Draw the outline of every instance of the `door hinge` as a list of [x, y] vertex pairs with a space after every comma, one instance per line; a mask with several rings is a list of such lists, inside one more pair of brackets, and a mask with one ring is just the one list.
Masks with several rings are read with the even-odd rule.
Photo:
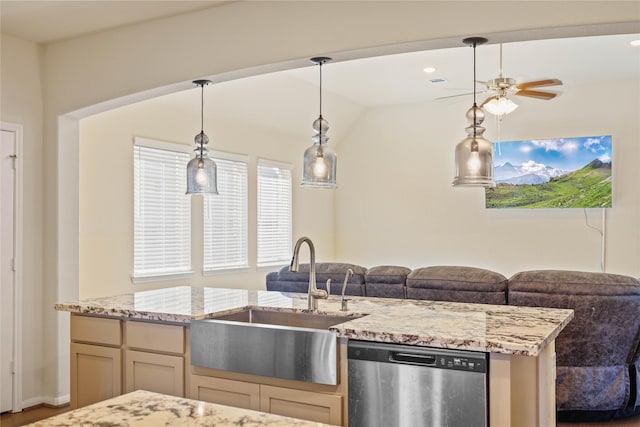
[[11, 361], [10, 364], [10, 371], [13, 376], [16, 372], [15, 371], [15, 365], [14, 361]]
[[11, 270], [14, 272], [16, 272], [16, 263], [15, 258], [12, 258], [11, 261]]
[[12, 163], [14, 171], [16, 168], [16, 163], [17, 155], [13, 154], [8, 156], [14, 161]]

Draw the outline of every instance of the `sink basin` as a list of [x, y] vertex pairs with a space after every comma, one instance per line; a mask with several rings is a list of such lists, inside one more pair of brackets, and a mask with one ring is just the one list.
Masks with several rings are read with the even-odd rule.
[[247, 309], [242, 311], [230, 314], [215, 317], [214, 320], [223, 320], [248, 323], [275, 325], [293, 327], [319, 329], [327, 329], [335, 325], [358, 318], [360, 316], [333, 315], [313, 313], [297, 312], [270, 311], [258, 309]]
[[247, 309], [232, 314], [222, 315], [212, 319], [192, 321], [190, 329], [191, 361], [192, 365], [228, 371], [293, 380], [333, 385], [337, 384], [337, 334], [328, 328], [359, 316], [330, 315], [313, 313], [273, 311], [257, 309]]

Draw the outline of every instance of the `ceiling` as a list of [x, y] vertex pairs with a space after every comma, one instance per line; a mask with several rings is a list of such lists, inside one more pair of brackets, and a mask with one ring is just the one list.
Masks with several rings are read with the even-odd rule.
[[64, 1], [52, 0], [1, 0], [0, 4], [1, 32], [39, 43], [50, 43], [99, 31], [185, 13], [221, 5], [231, 1], [225, 0], [168, 0], [164, 1], [148, 0], [68, 0]]
[[[469, 103], [471, 96], [437, 99], [454, 95], [470, 93], [473, 89], [473, 52], [460, 41], [460, 47], [399, 54], [330, 63], [323, 66], [323, 91], [326, 95], [327, 117], [339, 127], [346, 126], [367, 108], [424, 102]], [[640, 38], [640, 34], [619, 35], [545, 40], [507, 43], [503, 45], [503, 74], [520, 82], [548, 78], [559, 78], [565, 84], [547, 89], [560, 92], [575, 90], [584, 85], [602, 82], [636, 79], [640, 78], [640, 47], [632, 47], [629, 42]], [[97, 1], [30, 1], [0, 0], [1, 31], [39, 43], [48, 43], [112, 28], [223, 5], [230, 1], [158, 1], [154, 0], [134, 1], [107, 0]], [[215, 84], [205, 89], [211, 113], [252, 121], [258, 124], [285, 129], [312, 120], [317, 113], [318, 69], [310, 63], [307, 67]], [[499, 76], [499, 44], [488, 43], [477, 47], [477, 79], [485, 81]], [[199, 91], [194, 89], [164, 96], [150, 102], [167, 103], [195, 114], [199, 107]], [[514, 96], [518, 104], [554, 102]], [[437, 69], [428, 75], [422, 70], [428, 66]], [[479, 103], [489, 95], [479, 94]]]

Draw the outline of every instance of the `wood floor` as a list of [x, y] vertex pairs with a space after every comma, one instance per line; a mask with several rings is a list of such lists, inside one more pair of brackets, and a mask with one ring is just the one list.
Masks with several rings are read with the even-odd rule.
[[[31, 408], [15, 414], [7, 413], [0, 415], [0, 427], [12, 427], [21, 426], [46, 418], [65, 412], [69, 410], [69, 406], [65, 406], [58, 408], [54, 408], [42, 406]], [[628, 419], [605, 423], [558, 423], [556, 427], [640, 427], [640, 416]]]

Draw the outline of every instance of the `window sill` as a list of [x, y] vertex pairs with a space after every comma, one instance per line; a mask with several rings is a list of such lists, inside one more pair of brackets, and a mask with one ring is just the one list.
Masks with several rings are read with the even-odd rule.
[[187, 271], [189, 272], [166, 274], [159, 275], [139, 276], [131, 276], [131, 282], [134, 284], [153, 282], [163, 281], [167, 281], [181, 279], [190, 278], [194, 276], [194, 271]]
[[250, 271], [250, 266], [243, 266], [241, 267], [222, 268], [216, 269], [202, 269], [202, 276], [210, 276], [226, 274], [247, 273]]
[[280, 268], [291, 263], [290, 262], [289, 260], [283, 260], [283, 261], [267, 263], [257, 265], [257, 270], [260, 271], [265, 271], [274, 267], [278, 267]]

